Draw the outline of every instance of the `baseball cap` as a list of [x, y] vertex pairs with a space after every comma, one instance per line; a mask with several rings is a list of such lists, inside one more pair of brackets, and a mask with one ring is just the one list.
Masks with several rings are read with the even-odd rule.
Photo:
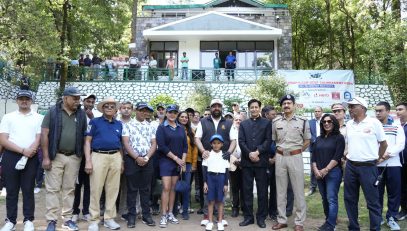
[[224, 142], [224, 140], [222, 136], [218, 134], [214, 134], [216, 135], [211, 136], [210, 141], [211, 144], [214, 140], [218, 140], [222, 142], [223, 144]]
[[140, 110], [145, 108], [149, 108], [147, 109], [151, 110], [149, 106], [146, 102], [138, 102], [136, 105], [136, 110]]
[[156, 109], [162, 108], [165, 109], [165, 104], [161, 103], [159, 103], [156, 105]]
[[229, 116], [232, 118], [234, 118], [234, 114], [231, 112], [227, 112], [224, 116], [224, 117]]
[[26, 97], [32, 99], [33, 99], [32, 93], [30, 91], [26, 90], [19, 90], [16, 97], [17, 99], [21, 97]]
[[179, 111], [178, 106], [174, 104], [171, 104], [167, 106], [166, 111], [169, 112], [175, 111], [178, 112]]
[[84, 99], [94, 98], [92, 99], [96, 100], [96, 96], [93, 94], [88, 94], [90, 95], [87, 95], [82, 99], [86, 100]]
[[337, 110], [342, 110], [346, 111], [346, 108], [343, 103], [336, 103], [332, 105], [331, 108], [332, 111]]
[[192, 108], [188, 108], [184, 110], [188, 113], [195, 113], [195, 110]]
[[63, 93], [63, 96], [82, 96], [86, 95], [82, 93], [75, 87], [69, 87], [65, 88], [65, 89]]
[[211, 108], [214, 104], [218, 104], [222, 106], [223, 106], [223, 104], [221, 100], [219, 99], [213, 99], [214, 100], [211, 100], [210, 106]]
[[282, 106], [283, 102], [286, 100], [291, 100], [294, 104], [295, 102], [295, 97], [293, 95], [289, 94], [288, 94], [284, 96], [280, 99], [279, 104], [280, 102], [280, 106]]
[[345, 104], [346, 106], [351, 105], [360, 105], [366, 108], [368, 108], [368, 104], [366, 100], [363, 98], [359, 97], [356, 97], [349, 99], [349, 101], [345, 102]]

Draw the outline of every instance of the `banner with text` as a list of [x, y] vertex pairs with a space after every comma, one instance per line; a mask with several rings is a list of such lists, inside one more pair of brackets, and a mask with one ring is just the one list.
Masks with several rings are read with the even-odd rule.
[[329, 108], [334, 103], [346, 101], [355, 96], [355, 87], [353, 71], [349, 70], [279, 70], [278, 73], [283, 77], [284, 77], [288, 85], [289, 91], [294, 92], [296, 99], [297, 106], [301, 108], [312, 108], [316, 106], [320, 106], [324, 108]]

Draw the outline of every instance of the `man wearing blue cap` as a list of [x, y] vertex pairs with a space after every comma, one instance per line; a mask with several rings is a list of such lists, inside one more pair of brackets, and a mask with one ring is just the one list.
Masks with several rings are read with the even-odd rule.
[[151, 182], [153, 175], [153, 164], [149, 159], [154, 155], [156, 148], [155, 129], [151, 124], [146, 121], [146, 112], [151, 110], [148, 104], [144, 102], [136, 103], [136, 114], [135, 119], [132, 120], [124, 126], [123, 135], [123, 144], [127, 154], [124, 156], [125, 166], [125, 173], [127, 180], [127, 199], [128, 211], [127, 224], [128, 228], [134, 228], [136, 219], [136, 200], [138, 192], [140, 193], [140, 202], [142, 209], [142, 222], [150, 226], [155, 226], [155, 222], [152, 220], [150, 210], [149, 203], [151, 187]]
[[72, 220], [73, 204], [74, 198], [75, 184], [79, 171], [81, 159], [83, 155], [84, 136], [87, 126], [87, 119], [85, 111], [80, 106], [80, 98], [83, 94], [75, 87], [68, 87], [64, 90], [62, 101], [57, 102], [56, 105], [52, 106], [45, 116], [42, 124], [41, 137], [41, 147], [43, 151], [43, 160], [42, 164], [45, 171], [46, 203], [46, 211], [45, 216], [48, 222], [47, 231], [52, 231], [56, 230], [56, 223], [58, 219], [58, 211], [60, 208], [60, 202], [59, 198], [62, 191], [63, 204], [62, 215], [64, 220], [63, 227], [72, 230], [78, 230], [77, 225]]
[[[23, 200], [24, 231], [34, 231], [34, 211], [35, 207], [34, 192], [35, 179], [37, 167], [37, 158], [32, 158], [37, 154], [37, 150], [40, 142], [40, 137], [42, 116], [31, 110], [32, 98], [31, 92], [26, 90], [20, 90], [17, 95], [17, 100], [18, 110], [4, 115], [0, 125], [0, 145], [4, 147], [4, 153], [2, 157], [2, 174], [7, 192], [6, 201], [6, 208], [7, 212], [6, 223], [0, 230], [7, 231], [15, 230], [17, 216], [18, 200], [20, 188], [21, 188]], [[25, 160], [23, 165], [18, 166], [21, 160]]]
[[283, 110], [283, 116], [277, 118], [273, 120], [272, 129], [272, 138], [276, 143], [276, 156], [275, 165], [277, 192], [278, 218], [278, 223], [271, 228], [274, 230], [279, 230], [287, 227], [287, 220], [286, 211], [288, 178], [290, 179], [294, 195], [295, 209], [294, 213], [296, 216], [294, 221], [295, 223], [294, 231], [302, 231], [306, 216], [306, 205], [304, 191], [304, 169], [302, 156], [302, 152], [309, 146], [311, 136], [309, 124], [306, 118], [295, 115], [295, 100], [294, 96], [289, 94], [280, 99], [280, 105]]

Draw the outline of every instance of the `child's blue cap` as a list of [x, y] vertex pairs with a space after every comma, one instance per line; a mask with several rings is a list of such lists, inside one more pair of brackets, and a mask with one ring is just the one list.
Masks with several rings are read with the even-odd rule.
[[223, 137], [221, 135], [217, 134], [213, 135], [210, 139], [210, 143], [211, 143], [215, 140], [218, 140], [222, 142], [223, 144], [224, 142]]

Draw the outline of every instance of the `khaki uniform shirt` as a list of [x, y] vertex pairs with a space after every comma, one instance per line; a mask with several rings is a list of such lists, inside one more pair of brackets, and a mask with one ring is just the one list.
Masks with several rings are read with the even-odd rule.
[[276, 147], [281, 150], [282, 150], [284, 155], [290, 155], [289, 152], [295, 150], [302, 149], [303, 144], [305, 140], [311, 139], [311, 134], [309, 124], [306, 118], [295, 115], [289, 120], [288, 120], [283, 116], [278, 117], [273, 120], [272, 133], [272, 138], [276, 143]]

